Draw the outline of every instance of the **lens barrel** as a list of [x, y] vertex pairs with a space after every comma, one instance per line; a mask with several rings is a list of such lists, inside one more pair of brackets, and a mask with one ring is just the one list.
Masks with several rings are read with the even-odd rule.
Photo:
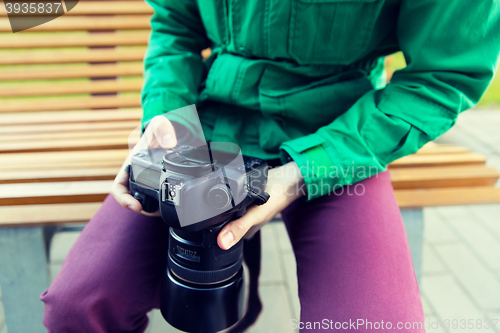
[[222, 283], [211, 285], [192, 284], [178, 279], [167, 267], [162, 283], [161, 300], [161, 312], [166, 321], [174, 327], [185, 332], [200, 333], [214, 333], [225, 329], [233, 325], [240, 320], [243, 315], [244, 309], [244, 292], [243, 267], [240, 268], [236, 275]]
[[219, 225], [196, 232], [186, 232], [179, 229], [169, 228], [169, 239], [168, 264], [163, 279], [161, 297], [161, 311], [163, 316], [170, 324], [178, 329], [188, 332], [204, 332], [208, 333], [217, 332], [233, 325], [243, 316], [244, 306], [244, 286], [242, 260], [243, 239], [228, 250], [222, 250], [217, 244], [217, 236], [226, 222]]

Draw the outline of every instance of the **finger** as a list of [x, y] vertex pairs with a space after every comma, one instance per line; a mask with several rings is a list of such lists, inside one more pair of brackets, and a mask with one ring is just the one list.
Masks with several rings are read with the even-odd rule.
[[177, 145], [177, 141], [174, 128], [172, 124], [169, 120], [162, 116], [156, 117], [153, 124], [153, 131], [154, 137], [159, 144], [161, 148], [165, 149], [169, 149], [174, 147]]
[[144, 132], [140, 137], [139, 141], [136, 144], [132, 149], [130, 155], [133, 155], [144, 149], [146, 149], [149, 147], [153, 148], [157, 148], [160, 146], [159, 145], [156, 141], [154, 133], [155, 124], [162, 118], [166, 120], [165, 118], [161, 116], [157, 116], [152, 119], [150, 123], [146, 128]]
[[141, 211], [141, 214], [146, 215], [144, 216], [155, 217], [160, 217], [161, 215], [160, 210], [155, 211], [157, 212], [151, 213], [143, 211]]
[[139, 201], [135, 199], [132, 195], [129, 194], [128, 189], [128, 188], [120, 184], [115, 184], [113, 187], [113, 193], [112, 193], [115, 198], [120, 205], [125, 208], [133, 211], [139, 214], [142, 210], [142, 206]]
[[148, 126], [140, 137], [138, 141], [132, 149], [129, 155], [129, 156], [134, 155], [140, 151], [141, 150], [148, 148], [153, 139], [153, 130], [152, 126]]
[[142, 206], [139, 201], [134, 198], [129, 193], [128, 184], [129, 174], [122, 168], [115, 178], [111, 192], [117, 202], [123, 207], [131, 210], [135, 212], [141, 212]]
[[247, 211], [247, 212], [244, 216], [238, 219], [227, 224], [221, 231], [217, 239], [218, 244], [221, 249], [227, 250], [233, 246], [242, 238], [243, 238], [250, 228], [254, 225], [260, 222], [257, 215], [252, 213], [254, 211], [253, 207]]

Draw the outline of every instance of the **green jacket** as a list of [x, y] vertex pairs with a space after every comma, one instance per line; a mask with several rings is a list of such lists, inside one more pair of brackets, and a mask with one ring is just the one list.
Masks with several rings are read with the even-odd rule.
[[[156, 10], [151, 21], [152, 31], [145, 59], [145, 83], [142, 91], [143, 127], [153, 117], [184, 106], [197, 104], [206, 140], [235, 142], [241, 146], [243, 153], [264, 158], [281, 158], [284, 162], [290, 157], [301, 167], [310, 199], [326, 194], [343, 185], [354, 183], [385, 169], [386, 165], [401, 157], [415, 152], [428, 141], [433, 140], [453, 126], [459, 113], [474, 106], [487, 88], [497, 68], [500, 45], [500, 0], [278, 0], [146, 0]], [[395, 73], [389, 84], [385, 85], [383, 57], [398, 51], [403, 51], [408, 66]], [[202, 61], [200, 51], [208, 47], [213, 47], [213, 54], [206, 62]], [[189, 127], [190, 119], [178, 117], [177, 121]]]

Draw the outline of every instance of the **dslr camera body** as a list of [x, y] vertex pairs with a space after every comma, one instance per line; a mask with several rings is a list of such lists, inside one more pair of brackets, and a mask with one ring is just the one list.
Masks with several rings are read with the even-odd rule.
[[153, 213], [159, 209], [162, 219], [169, 227], [169, 239], [168, 262], [162, 282], [161, 307], [162, 316], [173, 326], [187, 332], [216, 332], [232, 326], [243, 316], [244, 309], [243, 252], [243, 239], [228, 250], [222, 250], [217, 244], [217, 236], [225, 224], [242, 216], [249, 205], [265, 203], [269, 197], [265, 190], [267, 180], [268, 166], [264, 160], [242, 155], [238, 146], [230, 143], [208, 143], [199, 147], [183, 145], [167, 150], [159, 148], [143, 149], [131, 157], [129, 187], [131, 193], [142, 205], [144, 211]]

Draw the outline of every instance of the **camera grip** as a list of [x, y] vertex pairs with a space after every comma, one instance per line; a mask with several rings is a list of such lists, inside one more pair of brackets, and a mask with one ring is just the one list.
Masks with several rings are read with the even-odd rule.
[[133, 196], [133, 197], [141, 203], [143, 210], [144, 211], [148, 213], [152, 213], [156, 212], [159, 208], [158, 203], [158, 201], [150, 198], [144, 195], [142, 195], [138, 192], [135, 192]]
[[[143, 189], [132, 181], [129, 181], [129, 189], [131, 194], [135, 199], [139, 201], [142, 206], [144, 212], [150, 213], [154, 213], [159, 210], [159, 206], [157, 196], [157, 192], [150, 190], [148, 190], [152, 193], [147, 193], [148, 191], [147, 189]], [[153, 195], [154, 197], [150, 196]]]

